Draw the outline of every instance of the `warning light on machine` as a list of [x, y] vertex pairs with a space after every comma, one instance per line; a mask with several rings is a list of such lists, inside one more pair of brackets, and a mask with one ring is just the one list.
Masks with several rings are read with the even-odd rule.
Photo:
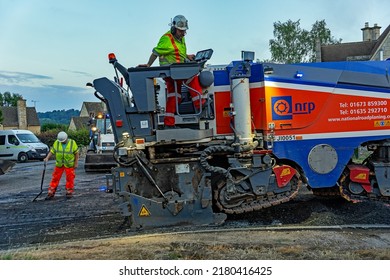
[[113, 63], [117, 61], [116, 57], [114, 53], [109, 53], [108, 55], [109, 63]]
[[294, 77], [297, 78], [302, 78], [303, 77], [303, 73], [299, 71], [297, 71]]

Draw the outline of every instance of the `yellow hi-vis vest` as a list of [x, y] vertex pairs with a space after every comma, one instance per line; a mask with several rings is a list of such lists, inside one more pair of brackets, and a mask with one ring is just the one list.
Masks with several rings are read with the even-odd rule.
[[173, 63], [184, 63], [187, 58], [187, 52], [185, 40], [184, 36], [180, 42], [174, 37], [170, 31], [168, 31], [161, 37], [157, 45], [153, 50], [153, 53], [159, 57], [160, 65], [165, 65]]
[[56, 161], [56, 166], [59, 167], [66, 166], [64, 167], [69, 168], [74, 167], [75, 154], [79, 151], [77, 144], [74, 140], [68, 138], [68, 142], [66, 144], [65, 149], [63, 149], [63, 144], [57, 140], [54, 143], [51, 149], [51, 153], [55, 155]]

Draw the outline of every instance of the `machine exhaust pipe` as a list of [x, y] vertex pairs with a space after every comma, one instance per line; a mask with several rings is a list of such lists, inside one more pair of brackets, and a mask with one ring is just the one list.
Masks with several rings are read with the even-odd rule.
[[252, 144], [253, 140], [251, 121], [250, 95], [249, 78], [235, 78], [231, 80], [232, 91], [232, 95], [234, 110], [234, 125], [237, 136], [241, 145], [248, 145]]

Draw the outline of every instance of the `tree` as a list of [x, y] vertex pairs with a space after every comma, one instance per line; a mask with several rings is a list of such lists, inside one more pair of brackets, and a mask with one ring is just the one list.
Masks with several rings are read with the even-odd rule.
[[17, 106], [17, 102], [19, 99], [23, 99], [22, 95], [14, 93], [12, 94], [9, 92], [4, 92], [4, 94], [0, 93], [0, 106], [9, 107], [15, 107]]
[[342, 40], [341, 38], [339, 39], [335, 39], [331, 34], [331, 30], [326, 27], [326, 23], [325, 20], [321, 20], [323, 21], [317, 21], [314, 23], [310, 32], [311, 52], [311, 60], [312, 62], [316, 61], [316, 51], [317, 45], [334, 44], [340, 44]]
[[2, 114], [2, 110], [0, 110], [0, 125], [1, 125], [4, 119], [3, 118]]
[[312, 27], [311, 31], [308, 31], [300, 27], [300, 20], [294, 22], [291, 20], [286, 21], [288, 22], [282, 23], [279, 21], [274, 23], [274, 32], [273, 32], [275, 39], [271, 39], [269, 43], [270, 45], [271, 56], [273, 61], [283, 63], [314, 62], [316, 58], [316, 47], [318, 43], [323, 44], [333, 44], [340, 43], [341, 39], [337, 40], [332, 36], [330, 31], [326, 26], [325, 20], [315, 22]]

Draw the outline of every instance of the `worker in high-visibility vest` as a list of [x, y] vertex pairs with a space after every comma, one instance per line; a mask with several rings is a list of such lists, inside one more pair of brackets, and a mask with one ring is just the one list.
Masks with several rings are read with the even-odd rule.
[[[186, 31], [188, 30], [188, 20], [182, 15], [176, 15], [171, 22], [171, 29], [161, 37], [156, 47], [154, 48], [147, 64], [141, 64], [140, 67], [149, 67], [153, 64], [157, 57], [159, 57], [160, 66], [176, 63], [182, 63], [194, 60], [195, 54], [187, 54], [187, 50], [185, 40]], [[164, 121], [164, 126], [170, 128], [175, 126], [176, 100], [176, 98], [180, 104], [181, 98], [181, 86], [183, 82], [187, 83], [194, 107], [198, 109], [205, 103], [205, 99], [201, 98], [202, 88], [199, 82], [198, 75], [187, 81], [185, 80], [176, 80], [176, 90], [174, 80], [170, 77], [165, 78], [167, 89], [167, 97]]]
[[50, 184], [49, 183], [48, 194], [45, 200], [49, 200], [54, 198], [56, 191], [63, 173], [65, 172], [66, 176], [66, 198], [70, 198], [73, 196], [74, 190], [75, 170], [78, 166], [79, 153], [79, 149], [77, 144], [74, 140], [69, 138], [66, 132], [62, 131], [57, 134], [57, 139], [54, 143], [44, 161], [47, 162], [53, 154], [56, 161], [55, 166]]

